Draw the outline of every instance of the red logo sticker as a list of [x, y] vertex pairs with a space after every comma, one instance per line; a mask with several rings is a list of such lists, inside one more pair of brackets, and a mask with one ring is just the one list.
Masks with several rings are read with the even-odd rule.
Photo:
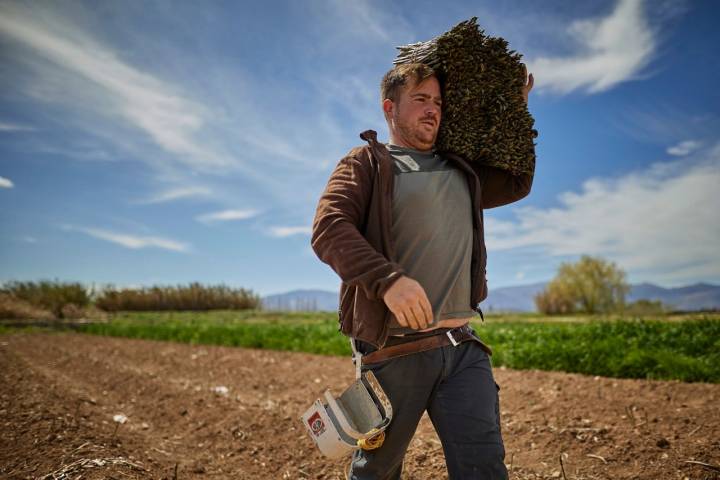
[[308, 423], [314, 435], [317, 436], [321, 435], [325, 430], [325, 426], [323, 421], [318, 412], [316, 412], [308, 419]]

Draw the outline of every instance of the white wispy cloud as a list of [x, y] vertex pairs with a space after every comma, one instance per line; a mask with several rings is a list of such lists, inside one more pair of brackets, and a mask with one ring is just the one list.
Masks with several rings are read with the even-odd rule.
[[[111, 35], [101, 37], [87, 26], [102, 25], [103, 19], [89, 8], [76, 5], [67, 10], [50, 3], [28, 4], [0, 2], [0, 41], [8, 45], [3, 57], [12, 60], [13, 92], [48, 106], [49, 115], [72, 137], [90, 137], [123, 153], [115, 157], [145, 162], [158, 174], [166, 176], [186, 171], [190, 177], [203, 173], [205, 185], [222, 186], [217, 174], [242, 174], [238, 183], [251, 184], [254, 196], [262, 195], [267, 201], [284, 202], [289, 210], [297, 204], [288, 186], [302, 176], [307, 179], [323, 169], [328, 149], [335, 150], [337, 119], [330, 105], [318, 105], [316, 96], [305, 108], [302, 99], [311, 97], [310, 89], [296, 87], [277, 78], [259, 73], [255, 65], [221, 60], [214, 56], [192, 57], [171, 42], [151, 41], [148, 50], [114, 45]], [[147, 32], [137, 32], [133, 24], [119, 21], [117, 28], [130, 44]], [[201, 36], [203, 26], [192, 24], [198, 30], [198, 45], [208, 49], [215, 48], [211, 35]], [[301, 79], [312, 86], [317, 68], [309, 68], [310, 75]], [[270, 165], [289, 174], [280, 177], [269, 170]], [[168, 23], [189, 19], [169, 16]], [[205, 7], [197, 7], [198, 12], [205, 12]], [[239, 193], [234, 199], [245, 200]], [[309, 191], [316, 187], [303, 185]], [[291, 103], [299, 108], [287, 108]]]
[[568, 39], [574, 44], [575, 53], [569, 56], [547, 57], [539, 57], [528, 62], [529, 71], [533, 72], [537, 80], [537, 87], [541, 90], [551, 91], [562, 94], [581, 89], [589, 93], [596, 93], [605, 91], [620, 83], [637, 78], [643, 68], [648, 65], [656, 48], [656, 37], [644, 14], [642, 0], [619, 0], [613, 12], [606, 18], [578, 20], [571, 23], [567, 30]]
[[720, 257], [717, 253], [717, 243], [720, 236], [720, 218], [717, 214], [717, 207], [720, 203], [720, 143], [681, 160], [657, 163], [646, 169], [613, 179], [591, 179], [584, 182], [581, 192], [565, 192], [559, 198], [560, 206], [553, 208], [524, 207], [515, 210], [516, 221], [488, 219], [487, 232], [488, 248], [499, 250], [529, 248], [537, 250], [540, 254], [560, 257], [586, 254], [602, 256], [615, 261], [630, 273], [639, 277], [672, 283], [717, 278], [720, 274]]
[[37, 243], [37, 239], [31, 236], [25, 236], [24, 238], [23, 236], [23, 241], [24, 241], [28, 243], [33, 243], [33, 244]]
[[688, 105], [676, 100], [657, 102], [650, 105], [645, 102], [639, 104], [635, 102], [629, 104], [627, 108], [617, 112], [608, 120], [619, 130], [642, 142], [661, 145], [678, 144], [689, 140], [697, 142], [703, 145], [710, 145], [720, 129], [720, 116], [711, 110], [700, 111], [688, 109]]
[[187, 252], [191, 248], [188, 244], [178, 241], [166, 238], [151, 236], [140, 236], [89, 227], [85, 227], [66, 225], [62, 229], [69, 231], [76, 231], [84, 233], [95, 238], [103, 240], [120, 245], [127, 248], [134, 249], [149, 248], [153, 247], [178, 252]]
[[701, 142], [694, 140], [687, 140], [680, 143], [671, 147], [666, 150], [669, 155], [678, 156], [685, 156], [697, 150], [702, 146]]
[[385, 43], [391, 42], [400, 37], [408, 37], [412, 29], [404, 17], [395, 13], [395, 8], [391, 2], [382, 5], [366, 0], [356, 0], [351, 2], [340, 0], [332, 0], [316, 4], [321, 8], [320, 12], [323, 18], [317, 20], [328, 22], [336, 34], [351, 34], [375, 41]]
[[176, 200], [195, 197], [207, 197], [211, 195], [211, 191], [208, 187], [192, 186], [183, 187], [173, 188], [159, 193], [151, 197], [134, 202], [134, 203], [145, 204], [153, 204], [170, 202]]
[[252, 209], [230, 209], [221, 211], [209, 213], [197, 216], [195, 220], [205, 223], [211, 223], [225, 221], [243, 220], [255, 217], [259, 214], [259, 211]]
[[35, 129], [34, 127], [4, 122], [0, 122], [0, 132], [11, 132], [30, 131], [34, 131]]
[[304, 235], [308, 236], [311, 234], [312, 230], [310, 226], [275, 226], [268, 229], [268, 233], [272, 236], [282, 238], [291, 236], [296, 235]]
[[12, 4], [5, 4], [0, 11], [0, 33], [24, 45], [55, 65], [78, 76], [104, 92], [111, 109], [137, 128], [143, 131], [159, 146], [185, 163], [200, 168], [222, 167], [228, 165], [228, 159], [195, 139], [206, 122], [204, 109], [192, 100], [184, 97], [176, 86], [163, 81], [124, 62], [110, 49], [77, 31], [66, 32], [59, 21], [54, 31], [34, 20], [31, 12]]
[[10, 179], [3, 177], [0, 176], [0, 188], [13, 188], [14, 184]]
[[318, 89], [325, 100], [341, 107], [360, 125], [367, 127], [377, 125], [381, 126], [385, 123], [380, 105], [380, 93], [379, 88], [373, 88], [378, 81], [370, 78], [365, 74], [358, 72], [339, 74], [334, 72], [324, 76], [318, 75], [315, 81]]

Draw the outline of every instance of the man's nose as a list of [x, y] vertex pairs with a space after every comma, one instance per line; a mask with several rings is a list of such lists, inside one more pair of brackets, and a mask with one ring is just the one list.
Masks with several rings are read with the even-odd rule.
[[438, 116], [440, 113], [440, 109], [437, 105], [431, 104], [433, 105], [428, 105], [425, 110], [426, 115]]

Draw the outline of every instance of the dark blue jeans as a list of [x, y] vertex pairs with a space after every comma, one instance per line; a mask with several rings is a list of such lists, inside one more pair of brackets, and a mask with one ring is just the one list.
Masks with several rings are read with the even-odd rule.
[[[404, 456], [422, 415], [426, 410], [441, 441], [450, 479], [506, 480], [508, 475], [504, 462], [505, 453], [500, 426], [498, 387], [494, 380], [488, 355], [477, 342], [469, 341], [455, 347], [451, 345], [363, 366], [363, 371], [372, 370], [391, 401], [393, 409], [393, 418], [387, 430], [384, 444], [377, 450], [356, 450], [353, 455], [349, 480], [400, 480]], [[360, 350], [369, 353], [367, 344], [360, 342]]]

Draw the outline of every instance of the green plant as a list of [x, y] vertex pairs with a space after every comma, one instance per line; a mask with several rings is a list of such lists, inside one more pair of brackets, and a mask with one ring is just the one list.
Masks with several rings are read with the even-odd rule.
[[565, 314], [579, 312], [591, 314], [616, 312], [623, 309], [625, 297], [630, 288], [626, 281], [625, 272], [615, 265], [602, 259], [584, 255], [577, 263], [562, 263], [555, 278], [548, 284], [544, 291], [535, 297], [535, 302], [539, 311], [546, 314]]
[[68, 309], [67, 305], [73, 305], [77, 308], [82, 308], [90, 305], [90, 297], [84, 286], [80, 283], [61, 282], [57, 280], [53, 281], [44, 280], [37, 282], [27, 282], [13, 281], [5, 283], [0, 290], [1, 292], [26, 302], [34, 306], [49, 310], [56, 318], [64, 318], [63, 308]]

